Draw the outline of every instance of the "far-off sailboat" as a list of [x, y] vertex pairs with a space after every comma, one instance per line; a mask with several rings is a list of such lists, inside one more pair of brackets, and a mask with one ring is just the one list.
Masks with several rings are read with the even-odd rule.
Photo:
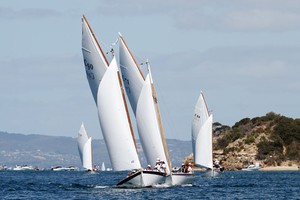
[[92, 157], [92, 138], [88, 136], [88, 135], [83, 123], [82, 123], [80, 128], [79, 131], [77, 141], [78, 145], [78, 149], [82, 165], [83, 168], [88, 171], [92, 171], [93, 170]]
[[209, 112], [203, 93], [201, 92], [196, 104], [193, 117], [192, 124], [192, 140], [194, 159], [195, 166], [205, 168], [210, 171], [212, 176], [214, 176], [219, 172], [224, 170], [218, 163], [214, 163], [213, 158], [213, 126], [212, 128], [213, 120], [213, 115]]

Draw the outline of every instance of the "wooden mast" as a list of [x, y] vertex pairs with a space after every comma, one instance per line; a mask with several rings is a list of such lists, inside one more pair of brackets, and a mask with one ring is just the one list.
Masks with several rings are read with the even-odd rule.
[[164, 150], [166, 157], [168, 166], [171, 174], [172, 171], [171, 166], [170, 160], [167, 148], [166, 140], [164, 135], [164, 131], [163, 129], [161, 117], [158, 105], [156, 92], [155, 91], [154, 84], [152, 78], [150, 67], [150, 65], [148, 61], [146, 63], [148, 68], [150, 81], [151, 85], [153, 101], [154, 101], [155, 108], [157, 119], [159, 126], [161, 137], [163, 144]]

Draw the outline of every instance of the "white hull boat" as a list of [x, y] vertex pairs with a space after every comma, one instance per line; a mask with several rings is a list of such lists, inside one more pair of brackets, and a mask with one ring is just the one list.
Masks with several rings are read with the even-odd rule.
[[256, 164], [251, 164], [246, 168], [241, 169], [244, 171], [256, 171], [260, 169], [261, 167], [260, 168], [259, 163], [254, 163]]
[[12, 169], [16, 171], [27, 170], [37, 170], [37, 168], [32, 167], [34, 166], [21, 165], [23, 166], [19, 165], [15, 165], [17, 166]]
[[166, 174], [157, 171], [139, 170], [131, 174], [117, 184], [117, 186], [126, 187], [150, 187], [161, 184], [164, 184], [166, 180]]
[[194, 178], [195, 178], [194, 173], [184, 173], [179, 172], [175, 173], [172, 173], [172, 184], [175, 185], [182, 185], [193, 184]]
[[51, 168], [52, 171], [76, 171], [79, 169], [76, 167], [71, 166], [69, 167], [64, 167], [59, 166]]

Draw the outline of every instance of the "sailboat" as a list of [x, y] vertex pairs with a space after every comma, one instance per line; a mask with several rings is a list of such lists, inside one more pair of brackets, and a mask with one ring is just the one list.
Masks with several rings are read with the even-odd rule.
[[88, 135], [83, 123], [82, 123], [78, 133], [77, 144], [78, 142], [78, 149], [82, 165], [84, 169], [88, 171], [92, 171], [93, 170], [92, 159], [92, 138], [88, 136]]
[[82, 22], [82, 51], [87, 78], [89, 82], [90, 88], [97, 106], [98, 115], [103, 137], [107, 147], [113, 170], [118, 171], [137, 169], [141, 168], [140, 162], [139, 160], [131, 123], [126, 103], [125, 102], [125, 97], [120, 76], [114, 55], [110, 64], [109, 64], [86, 18], [83, 15]]
[[195, 166], [205, 168], [210, 172], [212, 176], [216, 176], [217, 172], [214, 168], [213, 155], [213, 128], [212, 130], [213, 117], [212, 113], [209, 112], [203, 93], [201, 92], [196, 104], [193, 117], [192, 124], [192, 142], [193, 148], [194, 162]]
[[105, 163], [103, 162], [102, 161], [101, 171], [106, 171]]
[[153, 167], [157, 158], [166, 162], [166, 174], [165, 183], [170, 184], [181, 184], [173, 181], [178, 181], [172, 179], [171, 163], [169, 157], [161, 119], [158, 105], [157, 98], [151, 73], [150, 65], [148, 61], [146, 62], [148, 69], [148, 73], [146, 79], [128, 47], [122, 35], [119, 32], [119, 46], [120, 66], [122, 74], [122, 77], [127, 95], [136, 118], [138, 132], [147, 162]]

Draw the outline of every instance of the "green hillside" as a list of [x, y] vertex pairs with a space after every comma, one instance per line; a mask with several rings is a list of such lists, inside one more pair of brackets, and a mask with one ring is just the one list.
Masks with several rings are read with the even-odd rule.
[[214, 123], [214, 149], [215, 155], [223, 164], [227, 170], [240, 169], [251, 162], [259, 162], [264, 166], [276, 166], [285, 165], [300, 164], [300, 119], [295, 119], [282, 116], [273, 112], [269, 112], [265, 116], [252, 118], [245, 118], [236, 123], [233, 127], [225, 126], [219, 123]]

